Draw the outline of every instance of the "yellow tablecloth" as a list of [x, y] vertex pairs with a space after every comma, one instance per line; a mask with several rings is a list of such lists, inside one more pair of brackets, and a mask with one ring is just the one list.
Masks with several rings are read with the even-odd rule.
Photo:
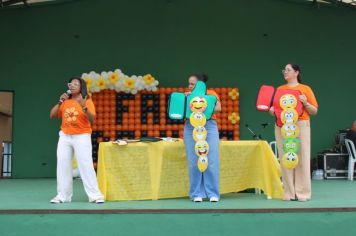
[[[135, 200], [171, 198], [188, 196], [189, 183], [187, 162], [185, 154], [183, 141], [173, 142], [160, 141], [153, 143], [131, 143], [126, 146], [121, 146], [108, 142], [102, 142], [99, 146], [98, 169], [98, 178], [99, 186], [104, 195], [106, 200], [110, 201], [121, 200]], [[220, 190], [221, 194], [232, 192], [237, 192], [251, 188], [257, 188], [262, 190], [265, 194], [274, 198], [282, 198], [283, 191], [280, 179], [280, 166], [267, 142], [263, 141], [220, 141]]]

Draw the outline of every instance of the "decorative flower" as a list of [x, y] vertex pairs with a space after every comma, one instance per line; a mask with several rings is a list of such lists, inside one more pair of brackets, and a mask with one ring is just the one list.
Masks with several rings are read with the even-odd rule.
[[228, 116], [228, 120], [233, 124], [236, 124], [240, 119], [240, 118], [237, 113], [234, 112], [232, 113]]
[[78, 117], [79, 113], [75, 108], [76, 107], [70, 107], [72, 108], [67, 108], [65, 111], [64, 116], [68, 122], [72, 122], [73, 120], [73, 122], [77, 120], [77, 115]]
[[135, 82], [135, 80], [131, 78], [127, 78], [124, 83], [125, 88], [131, 90], [135, 87], [136, 80]]
[[235, 88], [231, 90], [228, 94], [231, 98], [232, 100], [236, 100], [238, 98], [239, 94], [239, 91], [238, 93], [237, 88], [236, 90]]
[[156, 91], [157, 89], [157, 85], [160, 83], [150, 74], [146, 74], [148, 75], [143, 76], [143, 80], [144, 88], [149, 91]]
[[155, 80], [154, 77], [153, 78], [151, 74], [146, 74], [148, 75], [143, 76], [143, 80], [146, 85], [150, 85], [154, 83]]
[[84, 73], [81, 78], [86, 82], [87, 89], [90, 91], [92, 87], [93, 83], [93, 80], [88, 74]]
[[106, 88], [107, 81], [105, 80], [103, 76], [100, 76], [98, 80], [96, 82], [96, 86], [100, 88], [100, 90], [102, 90]]
[[126, 76], [124, 79], [123, 84], [123, 91], [129, 93], [136, 94], [137, 92], [137, 87], [136, 89], [137, 83], [137, 78], [133, 76], [131, 77]]

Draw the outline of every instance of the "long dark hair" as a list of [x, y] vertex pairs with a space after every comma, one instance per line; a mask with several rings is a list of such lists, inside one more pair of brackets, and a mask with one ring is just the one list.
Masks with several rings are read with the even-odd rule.
[[208, 80], [208, 76], [205, 74], [193, 74], [189, 77], [196, 77], [197, 79], [198, 80], [204, 82], [206, 84]]
[[83, 98], [89, 98], [87, 88], [86, 83], [82, 78], [78, 77], [73, 77], [69, 79], [69, 83], [70, 83], [74, 80], [78, 80], [80, 84], [80, 93], [81, 93]]
[[299, 72], [297, 78], [298, 83], [302, 83], [301, 76], [301, 69], [299, 65], [293, 63], [289, 63], [289, 64], [294, 70]]

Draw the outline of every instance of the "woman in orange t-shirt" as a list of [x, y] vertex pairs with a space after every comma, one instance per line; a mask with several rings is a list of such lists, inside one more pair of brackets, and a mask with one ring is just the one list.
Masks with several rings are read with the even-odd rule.
[[83, 183], [85, 191], [89, 199], [89, 202], [100, 203], [104, 203], [104, 196], [99, 190], [95, 172], [92, 160], [91, 125], [94, 121], [96, 113], [94, 105], [92, 101], [88, 96], [86, 84], [84, 80], [78, 77], [70, 78], [68, 85], [69, 90], [60, 96], [59, 101], [50, 111], [50, 118], [61, 118], [62, 120], [57, 149], [57, 195], [49, 202], [57, 203], [71, 202], [73, 190], [72, 184], [73, 182], [72, 171], [72, 160], [74, 153], [76, 157], [79, 170]]
[[[300, 129], [300, 150], [298, 154], [299, 162], [295, 169], [287, 169], [282, 167], [282, 176], [284, 192], [284, 200], [288, 201], [292, 200], [307, 201], [311, 199], [311, 188], [310, 165], [310, 123], [310, 115], [316, 115], [318, 110], [318, 104], [311, 88], [301, 82], [301, 70], [299, 66], [294, 64], [287, 64], [282, 72], [287, 83], [277, 88], [280, 89], [299, 90], [303, 94], [298, 97], [303, 106], [303, 110], [302, 114], [299, 118], [297, 123]], [[281, 128], [276, 125], [275, 128], [275, 136], [277, 144], [279, 157], [282, 158], [283, 154], [283, 149], [282, 145], [283, 141], [281, 134]], [[270, 113], [274, 115], [274, 108], [271, 107]]]

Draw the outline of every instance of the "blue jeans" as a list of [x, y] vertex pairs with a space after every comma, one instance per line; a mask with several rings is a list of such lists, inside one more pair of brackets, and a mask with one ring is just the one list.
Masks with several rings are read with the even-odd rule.
[[184, 141], [189, 170], [190, 187], [189, 194], [190, 198], [193, 199], [197, 197], [207, 198], [215, 197], [220, 198], [219, 186], [219, 135], [216, 120], [208, 120], [205, 126], [207, 133], [207, 141], [209, 145], [208, 162], [208, 167], [203, 173], [199, 171], [197, 165], [198, 157], [195, 152], [194, 145], [195, 147], [195, 142], [192, 136], [192, 134], [194, 127], [190, 124], [189, 120], [186, 120], [184, 128]]

